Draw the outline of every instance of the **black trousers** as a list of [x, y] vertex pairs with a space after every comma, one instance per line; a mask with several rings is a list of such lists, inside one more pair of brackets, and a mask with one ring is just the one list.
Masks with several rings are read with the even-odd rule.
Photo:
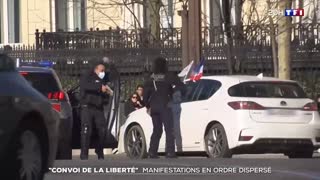
[[84, 106], [86, 107], [82, 107], [81, 116], [81, 156], [85, 158], [87, 158], [90, 145], [90, 141], [93, 127], [94, 124], [98, 132], [97, 134], [98, 136], [98, 143], [96, 149], [96, 153], [99, 154], [103, 154], [103, 150], [105, 142], [106, 130], [107, 127], [106, 122], [104, 115], [104, 111], [103, 108], [100, 109], [92, 107]]
[[166, 153], [173, 153], [175, 152], [175, 148], [173, 122], [172, 110], [169, 108], [165, 108], [162, 110], [157, 111], [159, 112], [152, 112], [151, 114], [153, 125], [153, 132], [151, 138], [149, 152], [151, 154], [155, 154], [158, 152], [159, 144], [163, 131], [163, 125], [165, 130], [166, 136]]

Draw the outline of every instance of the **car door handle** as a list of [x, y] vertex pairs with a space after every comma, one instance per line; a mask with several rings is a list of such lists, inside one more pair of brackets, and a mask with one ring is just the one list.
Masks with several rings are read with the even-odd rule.
[[200, 110], [208, 110], [208, 108], [203, 108]]

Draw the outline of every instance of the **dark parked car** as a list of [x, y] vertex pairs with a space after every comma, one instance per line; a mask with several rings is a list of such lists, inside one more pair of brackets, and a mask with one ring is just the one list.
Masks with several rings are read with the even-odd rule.
[[0, 54], [0, 112], [1, 116], [0, 121], [0, 179], [26, 179], [31, 176], [33, 180], [38, 180], [42, 179], [44, 174], [53, 164], [55, 158], [57, 145], [59, 119], [57, 114], [53, 109], [48, 99], [41, 94], [30, 85], [19, 73], [16, 69], [15, 64], [7, 55]]
[[63, 91], [60, 81], [54, 70], [48, 67], [33, 67], [40, 64], [31, 64], [35, 66], [28, 67], [30, 66], [24, 66], [21, 63], [21, 67], [17, 68], [21, 75], [25, 77], [28, 82], [36, 89], [46, 97], [48, 98], [51, 103], [53, 109], [59, 114], [60, 120], [60, 124], [59, 131], [60, 129], [57, 157], [57, 159], [72, 159], [72, 125], [73, 125], [72, 108], [69, 99], [68, 94]]

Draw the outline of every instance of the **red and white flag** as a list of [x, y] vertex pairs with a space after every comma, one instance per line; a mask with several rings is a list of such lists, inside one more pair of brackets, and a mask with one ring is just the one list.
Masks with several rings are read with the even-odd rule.
[[204, 63], [204, 59], [202, 59], [198, 66], [196, 66], [192, 73], [190, 77], [190, 80], [195, 81], [196, 81], [200, 80], [203, 75]]

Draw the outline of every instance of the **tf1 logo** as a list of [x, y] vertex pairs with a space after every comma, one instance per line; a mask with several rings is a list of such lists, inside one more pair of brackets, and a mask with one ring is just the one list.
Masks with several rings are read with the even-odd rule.
[[285, 16], [304, 16], [304, 9], [286, 9], [285, 12]]

